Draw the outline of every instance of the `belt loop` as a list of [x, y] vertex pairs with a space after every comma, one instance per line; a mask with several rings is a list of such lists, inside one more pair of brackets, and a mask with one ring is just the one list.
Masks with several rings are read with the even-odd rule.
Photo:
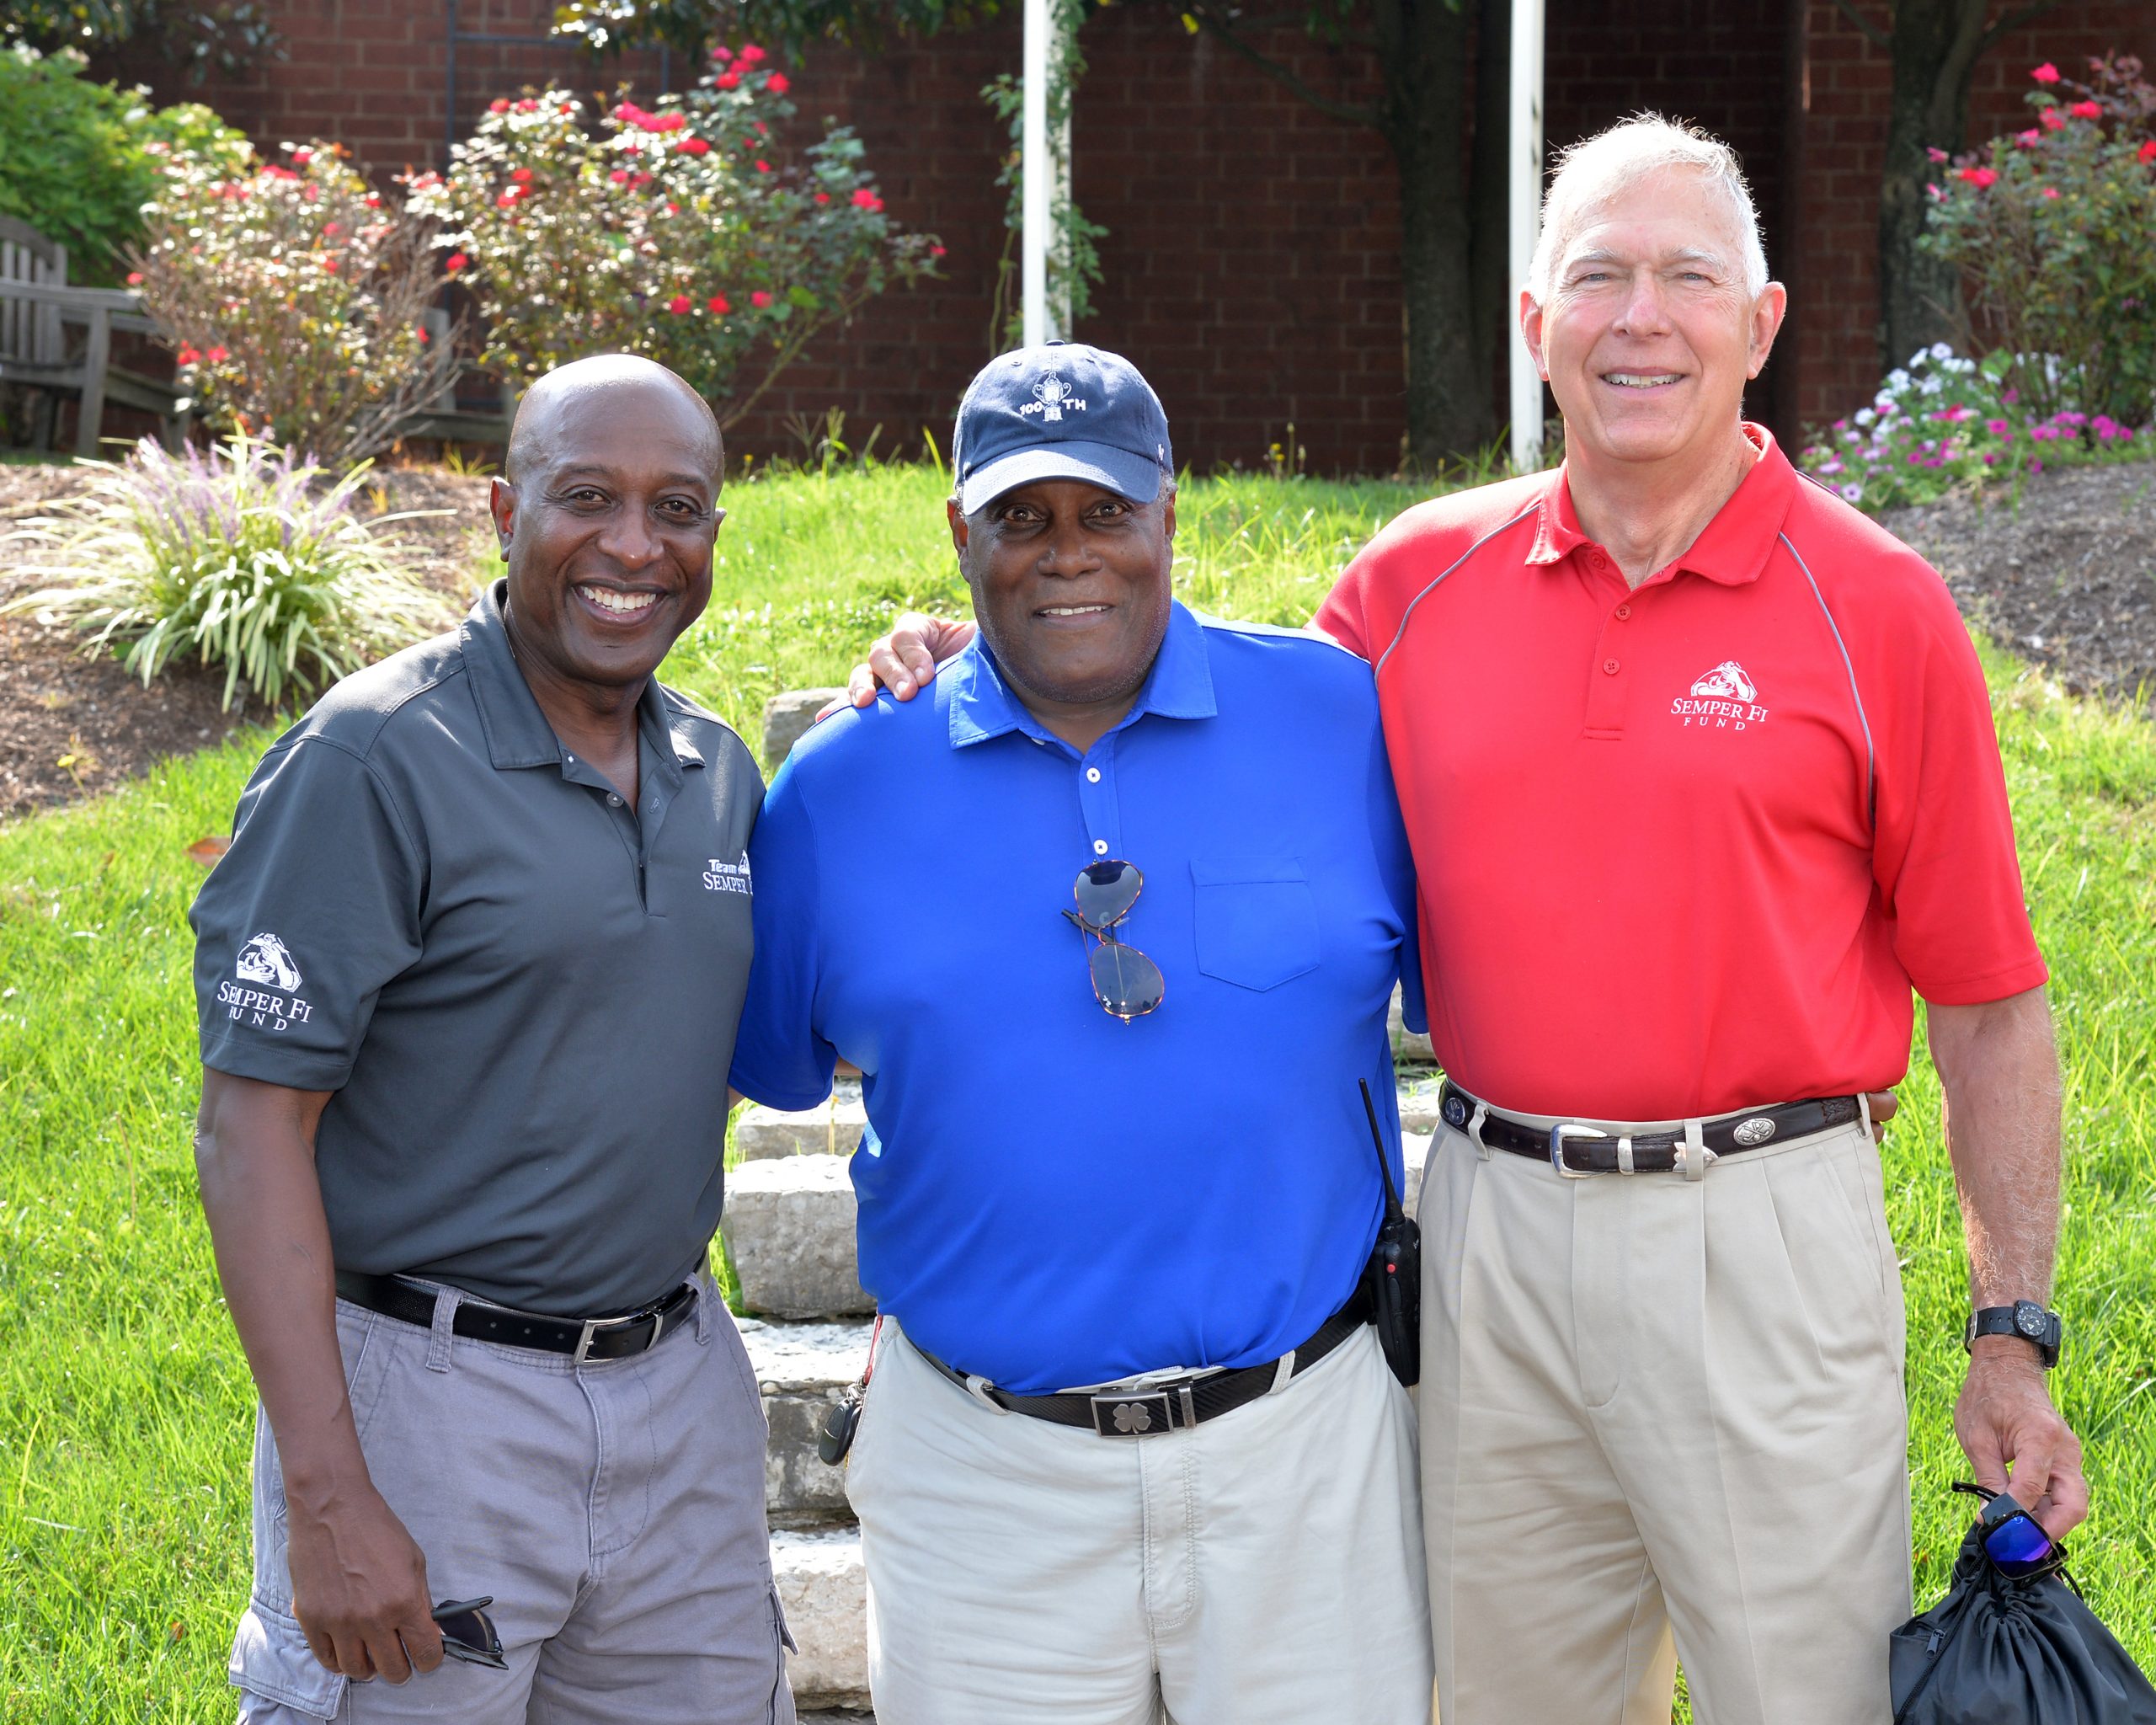
[[1481, 1160], [1487, 1162], [1493, 1154], [1492, 1148], [1485, 1142], [1482, 1135], [1482, 1129], [1489, 1111], [1487, 1103], [1478, 1100], [1465, 1130], [1466, 1135], [1475, 1147]]
[[1633, 1142], [1630, 1135], [1621, 1135], [1618, 1140], [1616, 1155], [1618, 1172], [1630, 1176], [1636, 1172], [1634, 1162]]
[[965, 1374], [963, 1377], [964, 1388], [983, 1405], [1000, 1415], [1006, 1414], [1011, 1411], [995, 1400], [991, 1393], [993, 1387], [987, 1380], [971, 1374]]
[[1290, 1349], [1276, 1360], [1273, 1381], [1265, 1393], [1268, 1396], [1278, 1394], [1288, 1387], [1294, 1374], [1295, 1368], [1296, 1349]]
[[445, 1374], [451, 1372], [454, 1316], [462, 1297], [461, 1290], [446, 1285], [436, 1289], [425, 1365], [428, 1370]]
[[1679, 1168], [1685, 1180], [1695, 1182], [1703, 1178], [1708, 1162], [1714, 1159], [1703, 1143], [1702, 1119], [1694, 1117], [1684, 1121], [1682, 1152], [1679, 1161]]
[[712, 1311], [718, 1297], [712, 1277], [707, 1268], [699, 1272], [696, 1280], [696, 1338], [699, 1347], [709, 1343], [714, 1326]]
[[1860, 1114], [1860, 1122], [1867, 1142], [1876, 1146], [1878, 1137], [1874, 1130], [1869, 1104], [1868, 1093], [1860, 1091], [1857, 1096]]

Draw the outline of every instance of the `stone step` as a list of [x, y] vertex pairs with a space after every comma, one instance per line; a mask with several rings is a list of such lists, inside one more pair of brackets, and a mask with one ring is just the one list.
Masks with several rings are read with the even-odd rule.
[[832, 1097], [827, 1103], [798, 1112], [779, 1111], [755, 1103], [744, 1109], [734, 1124], [733, 1146], [737, 1161], [744, 1162], [804, 1154], [852, 1155], [867, 1123], [858, 1077], [837, 1079]]
[[1428, 1035], [1406, 1031], [1404, 1023], [1402, 995], [1396, 986], [1391, 998], [1389, 1014], [1389, 1030], [1396, 1062], [1406, 1065], [1434, 1065], [1435, 1059]]
[[792, 1686], [798, 1707], [864, 1709], [869, 1706], [866, 1642], [866, 1591], [858, 1531], [774, 1531], [771, 1538], [774, 1575], [791, 1633], [798, 1650], [788, 1661]]
[[844, 1156], [810, 1154], [745, 1162], [728, 1172], [722, 1226], [738, 1279], [743, 1305], [754, 1315], [788, 1320], [854, 1316], [873, 1311], [874, 1303], [859, 1285], [856, 1248], [856, 1200]]
[[868, 1321], [786, 1323], [744, 1318], [738, 1322], [759, 1386], [770, 1429], [766, 1461], [767, 1514], [773, 1527], [799, 1528], [851, 1520], [851, 1513], [845, 1493], [843, 1469], [823, 1463], [817, 1445], [826, 1415], [846, 1386], [857, 1381], [865, 1367], [873, 1326]]

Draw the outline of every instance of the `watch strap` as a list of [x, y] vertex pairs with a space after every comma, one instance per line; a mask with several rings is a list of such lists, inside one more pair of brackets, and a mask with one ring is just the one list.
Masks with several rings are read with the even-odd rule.
[[2059, 1315], [2027, 1300], [2010, 1306], [1982, 1308], [1972, 1312], [1965, 1327], [1964, 1348], [1972, 1348], [1974, 1340], [1980, 1337], [2002, 1335], [2015, 1336], [2035, 1347], [2046, 1370], [2057, 1365], [2063, 1327]]

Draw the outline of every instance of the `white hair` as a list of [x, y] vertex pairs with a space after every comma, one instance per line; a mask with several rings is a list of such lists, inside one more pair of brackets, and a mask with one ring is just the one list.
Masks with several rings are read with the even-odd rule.
[[1733, 231], [1741, 239], [1741, 274], [1747, 293], [1756, 299], [1769, 281], [1758, 217], [1737, 156], [1729, 146], [1699, 128], [1645, 111], [1565, 149], [1543, 202], [1540, 234], [1529, 270], [1528, 290], [1539, 305], [1549, 302], [1565, 251], [1584, 218], [1640, 184], [1670, 171], [1690, 171], [1700, 174], [1728, 206]]

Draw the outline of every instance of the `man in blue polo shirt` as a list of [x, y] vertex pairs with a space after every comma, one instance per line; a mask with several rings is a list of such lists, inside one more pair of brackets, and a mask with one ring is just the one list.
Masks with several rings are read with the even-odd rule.
[[[1098, 1725], [1244, 1725], [1426, 1722], [1432, 1686], [1410, 1403], [1386, 1367], [1359, 1290], [1385, 1199], [1358, 1080], [1371, 1087], [1399, 1178], [1385, 1007], [1396, 980], [1415, 992], [1412, 880], [1366, 665], [1316, 638], [1199, 619], [1171, 599], [1172, 471], [1166, 416], [1145, 379], [1118, 355], [1057, 343], [1003, 356], [979, 374], [959, 409], [950, 526], [983, 633], [925, 701], [847, 711], [808, 734], [771, 787], [752, 843], [756, 949], [732, 1082], [774, 1107], [813, 1107], [841, 1055], [862, 1068], [870, 1126], [853, 1161], [862, 1276], [885, 1315], [848, 1475], [869, 1578], [871, 1687], [884, 1725], [1001, 1725], [1013, 1716]], [[902, 829], [931, 836], [896, 855], [862, 836]]]

